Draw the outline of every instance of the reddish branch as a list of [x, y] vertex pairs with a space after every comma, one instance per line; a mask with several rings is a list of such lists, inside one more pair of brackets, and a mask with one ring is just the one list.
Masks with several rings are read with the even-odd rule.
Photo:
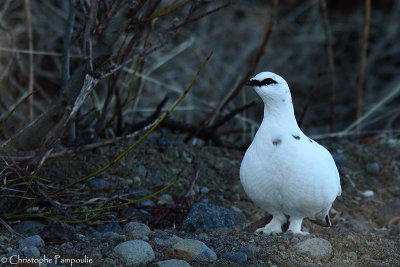
[[[174, 207], [165, 207], [166, 210], [157, 217], [152, 223], [150, 227], [152, 228], [156, 226], [158, 223], [172, 212], [179, 212], [183, 210], [187, 213], [190, 209], [192, 204], [190, 198], [191, 193], [196, 182], [198, 178], [200, 170], [196, 167], [195, 169], [195, 173], [193, 177], [189, 186], [184, 194], [180, 198], [178, 205]], [[178, 228], [180, 228], [183, 222], [182, 220]]]

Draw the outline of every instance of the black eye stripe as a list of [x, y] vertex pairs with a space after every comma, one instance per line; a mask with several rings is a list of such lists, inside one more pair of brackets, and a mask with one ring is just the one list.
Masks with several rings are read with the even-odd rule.
[[267, 78], [261, 81], [257, 80], [250, 80], [250, 82], [251, 82], [253, 86], [257, 86], [260, 87], [265, 85], [276, 84], [278, 83], [273, 79], [271, 78]]

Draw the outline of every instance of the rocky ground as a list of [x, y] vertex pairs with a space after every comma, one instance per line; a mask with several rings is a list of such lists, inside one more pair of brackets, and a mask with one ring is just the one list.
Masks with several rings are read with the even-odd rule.
[[[334, 203], [331, 215], [334, 227], [325, 228], [304, 220], [303, 231], [309, 231], [310, 235], [300, 236], [289, 233], [271, 236], [253, 233], [255, 229], [268, 221], [266, 214], [252, 204], [241, 187], [238, 174], [243, 152], [219, 147], [183, 145], [173, 137], [154, 134], [151, 139], [146, 140], [110, 169], [88, 182], [78, 184], [53, 198], [69, 210], [85, 210], [117, 204], [145, 197], [163, 188], [176, 178], [181, 177], [173, 186], [151, 198], [136, 203], [107, 210], [86, 223], [72, 224], [30, 219], [7, 222], [20, 236], [0, 226], [0, 258], [4, 267], [20, 260], [20, 266], [38, 266], [25, 264], [21, 261], [42, 262], [42, 266], [124, 266], [131, 265], [160, 266], [400, 266], [400, 141], [369, 139], [363, 144], [343, 140], [324, 143], [333, 154], [341, 173], [343, 193]], [[129, 142], [48, 161], [39, 175], [52, 180], [51, 186], [55, 188], [99, 169], [126, 149]], [[185, 220], [185, 209], [190, 203], [192, 208]], [[51, 211], [50, 207], [40, 207], [42, 212]], [[88, 218], [95, 213], [84, 215]], [[81, 219], [86, 218], [76, 214]]]

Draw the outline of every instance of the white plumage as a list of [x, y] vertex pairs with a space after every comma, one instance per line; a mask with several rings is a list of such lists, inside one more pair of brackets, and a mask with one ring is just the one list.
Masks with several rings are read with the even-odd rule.
[[263, 72], [248, 81], [247, 85], [252, 85], [264, 102], [264, 117], [252, 143], [245, 153], [240, 169], [240, 179], [246, 193], [255, 204], [273, 216], [272, 221], [264, 227], [255, 231], [267, 234], [282, 232], [282, 226], [287, 220], [286, 216], [290, 216], [288, 231], [298, 234], [308, 234], [300, 230], [303, 218], [307, 217], [313, 220], [325, 220], [330, 226], [329, 211], [334, 200], [341, 194], [340, 177], [334, 161], [329, 151], [305, 135], [300, 129], [296, 121], [290, 91], [288, 85], [284, 79], [278, 75], [270, 72]]

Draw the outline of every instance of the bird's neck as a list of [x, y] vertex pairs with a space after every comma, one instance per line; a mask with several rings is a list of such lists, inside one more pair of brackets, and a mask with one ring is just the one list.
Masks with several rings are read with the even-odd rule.
[[295, 131], [299, 129], [295, 116], [292, 101], [290, 96], [283, 99], [279, 99], [279, 101], [274, 100], [266, 101], [264, 105], [264, 115], [263, 124], [269, 125], [266, 127], [275, 127], [287, 129], [291, 131]]

